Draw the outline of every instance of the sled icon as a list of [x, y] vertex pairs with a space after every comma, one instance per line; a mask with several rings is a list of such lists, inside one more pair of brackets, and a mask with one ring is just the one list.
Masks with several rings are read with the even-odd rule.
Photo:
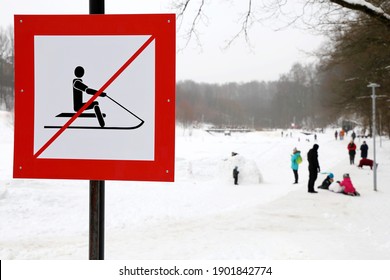
[[[85, 110], [89, 110], [93, 109], [95, 113], [82, 113], [77, 116], [77, 118], [95, 118], [98, 120], [99, 126], [68, 126], [68, 129], [108, 129], [123, 130], [136, 129], [144, 124], [144, 120], [143, 120], [128, 109], [115, 100], [109, 96], [105, 92], [101, 92], [100, 97], [106, 97], [117, 105], [136, 118], [141, 122], [137, 125], [133, 126], [116, 126], [106, 127], [104, 118], [106, 117], [106, 114], [103, 114], [100, 109], [99, 102], [94, 100]], [[81, 66], [77, 66], [74, 71], [76, 77], [73, 81], [73, 108], [75, 112], [70, 113], [68, 112], [61, 113], [55, 116], [57, 118], [73, 118], [77, 113], [86, 103], [83, 102], [83, 93], [91, 95], [95, 95], [98, 91], [94, 89], [90, 88], [85, 84], [83, 82], [82, 78], [84, 74], [84, 68]], [[52, 126], [48, 125], [43, 128], [62, 128], [62, 126]]]
[[[140, 127], [144, 124], [144, 120], [143, 120], [125, 107], [107, 95], [106, 96], [107, 98], [122, 108], [140, 121], [138, 125], [132, 126], [105, 126], [104, 118], [106, 118], [106, 114], [100, 112], [100, 106], [94, 106], [95, 113], [83, 113], [78, 116], [78, 118], [90, 118], [94, 119], [95, 118], [98, 120], [99, 126], [68, 126], [68, 129], [97, 129], [120, 130], [129, 130], [136, 129]], [[54, 116], [57, 118], [72, 118], [76, 113], [64, 112]], [[62, 128], [62, 126], [52, 126], [48, 125], [43, 127], [50, 129], [56, 128]]]

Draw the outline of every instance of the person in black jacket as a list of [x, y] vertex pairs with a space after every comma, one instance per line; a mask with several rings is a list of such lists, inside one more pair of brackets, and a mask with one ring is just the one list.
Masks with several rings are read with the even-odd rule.
[[333, 183], [334, 179], [334, 175], [333, 173], [329, 173], [329, 174], [324, 180], [320, 186], [317, 187], [320, 189], [329, 189], [329, 186]]
[[319, 146], [318, 144], [314, 144], [312, 149], [310, 149], [307, 155], [307, 157], [309, 164], [309, 172], [308, 191], [310, 193], [316, 193], [318, 192], [314, 190], [314, 185], [318, 175], [318, 172], [320, 172], [320, 168], [318, 160], [318, 152]]
[[363, 141], [363, 143], [360, 147], [361, 153], [361, 158], [366, 159], [368, 154], [368, 144], [367, 146], [366, 141]]
[[237, 185], [238, 185], [238, 175], [239, 173], [238, 168], [236, 165], [234, 169], [233, 168], [233, 172], [234, 184]]

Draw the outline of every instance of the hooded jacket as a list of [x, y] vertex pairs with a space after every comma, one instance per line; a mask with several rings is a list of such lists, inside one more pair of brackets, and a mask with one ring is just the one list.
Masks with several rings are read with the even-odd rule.
[[355, 155], [356, 151], [356, 146], [354, 142], [350, 142], [347, 147], [347, 148], [349, 152], [349, 154], [354, 155]]
[[356, 191], [356, 190], [353, 185], [351, 180], [348, 176], [347, 178], [344, 178], [339, 184], [344, 187], [344, 191], [342, 192], [347, 193], [355, 193]]
[[297, 161], [297, 159], [300, 155], [301, 154], [300, 151], [297, 151], [291, 155], [291, 168], [294, 170], [298, 170], [299, 165]]
[[363, 143], [360, 147], [361, 153], [361, 157], [363, 158], [367, 158], [368, 152], [368, 145], [365, 143]]
[[309, 164], [309, 171], [320, 171], [320, 168], [318, 160], [318, 148], [319, 148], [318, 144], [314, 144], [312, 149], [310, 149], [307, 155], [307, 157]]

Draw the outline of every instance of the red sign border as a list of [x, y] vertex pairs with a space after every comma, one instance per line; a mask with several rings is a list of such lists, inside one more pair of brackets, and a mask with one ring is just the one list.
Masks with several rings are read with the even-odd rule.
[[[97, 180], [166, 181], [174, 181], [175, 119], [175, 35], [175, 14], [140, 14], [138, 15], [15, 15], [14, 19], [15, 35], [15, 128], [14, 145], [14, 178], [78, 179]], [[155, 157], [153, 161], [131, 160], [121, 160], [63, 159], [46, 159], [34, 157], [34, 78], [34, 39], [36, 35], [48, 36], [53, 35], [59, 36], [74, 35], [82, 36], [97, 35], [152, 35], [155, 39], [156, 52], [155, 69]]]

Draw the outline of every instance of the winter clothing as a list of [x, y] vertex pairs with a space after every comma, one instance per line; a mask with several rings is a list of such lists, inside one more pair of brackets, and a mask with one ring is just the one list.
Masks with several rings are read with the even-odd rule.
[[318, 160], [318, 152], [319, 146], [318, 144], [314, 144], [312, 149], [310, 149], [307, 155], [307, 157], [309, 164], [309, 171], [312, 170], [316, 170], [314, 171], [320, 172], [320, 168]]
[[317, 193], [314, 189], [314, 185], [318, 175], [318, 172], [320, 172], [320, 168], [318, 160], [318, 152], [319, 146], [318, 144], [314, 144], [312, 149], [310, 149], [307, 155], [307, 157], [309, 164], [309, 175], [308, 188], [308, 192], [313, 193]]
[[348, 144], [347, 148], [349, 153], [350, 163], [352, 165], [354, 164], [354, 160], [356, 152], [356, 146], [354, 142], [352, 141]]
[[293, 154], [291, 156], [291, 168], [294, 170], [298, 170], [299, 165], [297, 161], [297, 159], [301, 154], [301, 152], [295, 149], [294, 148]]
[[293, 171], [294, 175], [294, 179], [295, 179], [294, 183], [298, 183], [298, 172], [299, 164], [297, 160], [300, 155], [302, 153], [295, 148], [293, 150], [293, 154], [291, 156], [291, 167]]
[[234, 184], [237, 185], [238, 185], [238, 175], [239, 173], [238, 168], [236, 165], [234, 169], [233, 168], [233, 172]]
[[344, 139], [345, 131], [342, 129], [339, 134], [339, 139], [342, 140]]
[[351, 180], [348, 175], [348, 177], [343, 178], [343, 181], [339, 182], [339, 185], [343, 187], [343, 193], [348, 194], [356, 194], [356, 190], [353, 185]]
[[333, 181], [333, 177], [334, 177], [332, 173], [330, 173], [324, 180], [320, 186], [318, 186], [318, 188], [323, 189], [329, 189], [329, 187], [332, 183]]
[[361, 154], [361, 158], [363, 158], [363, 159], [367, 158], [368, 154], [368, 146], [364, 140], [363, 143], [360, 147]]

